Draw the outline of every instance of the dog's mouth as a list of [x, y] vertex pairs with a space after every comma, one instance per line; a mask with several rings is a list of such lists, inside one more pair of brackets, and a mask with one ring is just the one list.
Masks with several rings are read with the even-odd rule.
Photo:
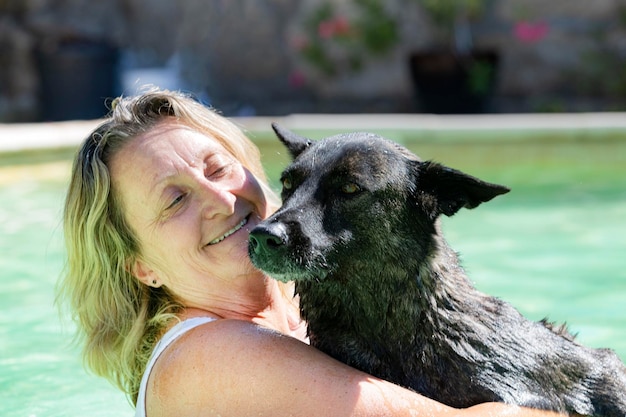
[[321, 281], [325, 279], [328, 275], [329, 271], [321, 269], [317, 270], [304, 270], [297, 268], [291, 268], [288, 272], [280, 271], [282, 272], [264, 270], [264, 272], [274, 279], [283, 282], [290, 282]]
[[226, 232], [222, 235], [214, 239], [207, 244], [207, 246], [209, 246], [217, 244], [221, 242], [228, 237], [232, 235], [238, 231], [242, 228], [248, 223], [250, 216], [251, 215], [248, 215], [240, 222], [231, 229]]
[[302, 231], [299, 225], [277, 217], [271, 217], [250, 231], [248, 249], [249, 257], [254, 265], [276, 280], [284, 282], [293, 281], [301, 281], [324, 280], [336, 267], [335, 263], [329, 262], [329, 255], [332, 255], [330, 242], [317, 242]]
[[284, 282], [290, 282], [321, 281], [327, 278], [333, 271], [333, 266], [325, 262], [307, 261], [301, 257], [294, 259], [288, 254], [284, 254], [276, 256], [268, 255], [250, 254], [253, 264], [274, 279]]

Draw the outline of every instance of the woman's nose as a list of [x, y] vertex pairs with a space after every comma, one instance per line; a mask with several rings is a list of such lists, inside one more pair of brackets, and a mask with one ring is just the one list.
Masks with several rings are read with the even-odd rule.
[[237, 197], [233, 194], [229, 188], [225, 188], [214, 184], [212, 184], [204, 187], [204, 192], [202, 193], [203, 203], [203, 213], [204, 217], [210, 219], [218, 215], [232, 215], [235, 210], [235, 205]]

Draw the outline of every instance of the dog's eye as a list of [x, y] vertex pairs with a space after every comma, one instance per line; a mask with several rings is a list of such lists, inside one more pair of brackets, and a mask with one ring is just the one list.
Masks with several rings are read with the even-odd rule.
[[286, 177], [282, 179], [282, 186], [284, 190], [291, 190], [293, 186], [293, 184], [291, 178], [287, 177]]
[[353, 194], [358, 192], [359, 190], [360, 192], [360, 188], [357, 184], [353, 183], [349, 183], [345, 184], [341, 187], [341, 191], [346, 194]]

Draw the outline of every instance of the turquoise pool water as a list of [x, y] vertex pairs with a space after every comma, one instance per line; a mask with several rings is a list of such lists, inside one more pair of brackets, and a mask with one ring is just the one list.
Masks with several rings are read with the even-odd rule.
[[[511, 186], [514, 191], [474, 210], [463, 211], [444, 222], [444, 230], [451, 243], [461, 254], [466, 268], [479, 289], [510, 301], [532, 320], [547, 317], [556, 321], [567, 321], [582, 343], [597, 347], [612, 347], [626, 361], [626, 145], [626, 137], [580, 138], [538, 137], [522, 140], [455, 141], [413, 136], [405, 132], [382, 132], [391, 138], [402, 141], [422, 157], [434, 159], [488, 180]], [[9, 161], [0, 154], [0, 355], [0, 415], [7, 417], [64, 416], [131, 416], [134, 412], [123, 395], [107, 382], [86, 373], [81, 366], [77, 347], [71, 344], [72, 324], [61, 320], [53, 304], [54, 285], [64, 263], [60, 217], [69, 166], [67, 160], [32, 157], [26, 166], [24, 160]], [[285, 152], [272, 141], [261, 147], [271, 176], [274, 180], [286, 162]]]

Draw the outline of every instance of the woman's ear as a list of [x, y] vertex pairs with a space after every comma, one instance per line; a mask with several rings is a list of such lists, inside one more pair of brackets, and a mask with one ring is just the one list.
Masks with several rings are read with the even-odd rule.
[[144, 261], [138, 259], [133, 261], [129, 266], [129, 270], [134, 277], [144, 284], [151, 287], [157, 288], [161, 286], [162, 284], [159, 278], [154, 270], [147, 265]]

